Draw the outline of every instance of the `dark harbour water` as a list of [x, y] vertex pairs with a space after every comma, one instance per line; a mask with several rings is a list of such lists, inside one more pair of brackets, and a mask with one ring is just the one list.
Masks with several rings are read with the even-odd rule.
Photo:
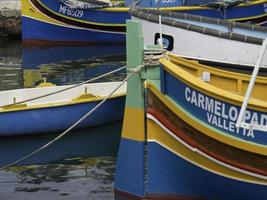
[[[100, 127], [77, 131], [73, 131], [43, 151], [15, 166], [9, 168], [0, 172], [0, 200], [62, 200], [81, 200], [85, 199], [96, 200], [110, 200], [114, 199], [113, 189], [116, 157], [119, 145], [120, 134], [122, 126], [122, 122], [118, 122]], [[0, 90], [34, 87], [41, 83], [44, 78], [48, 81], [58, 85], [75, 84], [125, 65], [125, 46], [120, 45], [108, 46], [98, 45], [100, 46], [33, 48], [23, 49], [21, 45], [21, 41], [8, 41], [6, 42], [0, 42]], [[10, 163], [33, 151], [37, 148], [45, 144], [57, 135], [45, 135], [1, 138], [0, 143], [0, 166]], [[124, 70], [98, 81], [115, 81], [122, 80], [125, 76], [125, 70]]]

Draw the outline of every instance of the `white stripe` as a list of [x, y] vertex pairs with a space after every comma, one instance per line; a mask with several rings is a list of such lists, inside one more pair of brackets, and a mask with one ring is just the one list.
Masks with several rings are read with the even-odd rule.
[[[179, 141], [181, 143], [186, 147], [192, 151], [198, 153], [203, 156], [212, 161], [227, 168], [231, 169], [240, 173], [244, 173], [244, 174], [252, 176], [258, 178], [262, 179], [267, 180], [267, 177], [262, 175], [261, 175], [251, 172], [238, 168], [222, 162], [208, 155], [197, 148], [195, 148], [191, 146], [178, 137], [166, 127], [158, 120], [152, 115], [148, 113], [147, 114], [147, 118], [153, 121], [157, 124], [165, 131], [175, 139]], [[256, 182], [254, 181], [249, 181], [242, 179], [219, 173], [216, 171], [211, 170], [190, 160], [189, 159], [174, 151], [164, 145], [160, 142], [156, 140], [147, 140], [150, 142], [155, 142], [159, 144], [173, 153], [181, 157], [189, 162], [198, 166], [206, 169], [216, 174], [220, 174], [220, 175], [235, 179], [247, 182], [254, 183], [262, 185], [267, 185], [267, 183]]]

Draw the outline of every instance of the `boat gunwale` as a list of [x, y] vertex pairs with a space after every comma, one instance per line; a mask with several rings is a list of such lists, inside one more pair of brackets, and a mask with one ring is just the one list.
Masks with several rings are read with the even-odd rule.
[[[79, 96], [68, 98], [70, 99], [64, 99], [59, 101], [44, 103], [40, 102], [35, 104], [34, 103], [27, 105], [27, 103], [18, 104], [7, 106], [1, 106], [0, 110], [0, 114], [3, 113], [16, 112], [23, 111], [27, 111], [41, 109], [45, 109], [59, 107], [69, 106], [73, 106], [81, 104], [96, 103], [102, 100], [108, 96], [108, 94], [104, 94], [86, 98], [78, 98], [82, 95], [85, 95], [82, 93], [78, 95]], [[126, 96], [126, 92], [116, 92], [108, 99], [113, 99], [120, 98], [124, 96]], [[32, 89], [38, 89], [36, 88], [29, 88]], [[118, 83], [120, 82], [116, 82], [114, 83]], [[54, 86], [52, 87], [56, 87], [58, 86]]]
[[[166, 70], [176, 78], [180, 80], [196, 90], [201, 92], [207, 95], [223, 101], [227, 103], [230, 103], [237, 106], [241, 106], [244, 98], [244, 96], [239, 94], [236, 94], [227, 90], [218, 87], [201, 80], [185, 70], [177, 66], [177, 64], [173, 63], [169, 60], [165, 58], [164, 58], [160, 60], [160, 62]], [[264, 100], [254, 99], [251, 98], [248, 103], [248, 108], [262, 112], [267, 112], [267, 104]], [[198, 66], [200, 67], [203, 65], [190, 61], [187, 62], [192, 62], [193, 64]], [[229, 72], [229, 74], [237, 74], [239, 73]], [[183, 59], [178, 57], [177, 57], [177, 59]], [[216, 71], [216, 68], [212, 70]], [[219, 70], [221, 72], [225, 70]], [[261, 80], [264, 80], [263, 76]], [[267, 83], [267, 78], [266, 80], [266, 85]]]
[[[179, 19], [186, 20], [190, 20], [199, 22], [203, 22], [217, 25], [221, 25], [227, 27], [233, 27], [264, 32], [267, 33], [267, 28], [262, 26], [248, 24], [244, 23], [240, 23], [227, 20], [223, 20], [215, 18], [206, 17], [188, 14], [168, 11], [159, 11], [154, 9], [134, 8], [129, 11], [134, 17], [155, 23], [159, 23], [159, 14], [164, 16], [161, 21], [162, 24], [169, 26], [183, 29], [220, 38], [237, 41], [255, 44], [258, 45], [262, 45], [263, 39], [258, 37], [250, 36], [233, 32], [228, 31], [228, 32], [221, 31], [211, 28], [179, 21]], [[267, 17], [267, 12], [266, 15]]]

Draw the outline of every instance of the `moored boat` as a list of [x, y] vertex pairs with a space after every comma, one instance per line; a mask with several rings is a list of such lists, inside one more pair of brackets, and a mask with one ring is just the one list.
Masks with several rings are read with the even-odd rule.
[[[66, 130], [91, 110], [101, 101], [111, 93], [121, 82], [105, 82], [103, 83], [94, 83], [86, 84], [75, 87], [73, 85], [59, 86], [54, 86], [0, 91], [1, 102], [0, 103], [0, 117], [1, 121], [0, 130], [0, 136], [6, 136], [25, 135], [47, 133], [53, 133]], [[122, 120], [124, 108], [125, 92], [125, 85], [118, 90], [100, 107], [88, 117], [75, 127], [78, 129], [98, 126]], [[36, 98], [40, 96], [45, 96], [42, 98]], [[74, 87], [68, 91], [69, 87]], [[54, 95], [47, 95], [51, 93]], [[13, 104], [17, 102], [19, 104]]]
[[[159, 40], [162, 38], [164, 48], [182, 57], [188, 58], [215, 65], [222, 65], [237, 68], [252, 68], [256, 63], [263, 41], [267, 36], [267, 28], [253, 24], [247, 24], [212, 18], [193, 15], [188, 14], [154, 10], [133, 8], [131, 12], [133, 19], [141, 22], [144, 35], [145, 45], [154, 44], [158, 44]], [[266, 58], [261, 64], [266, 67], [267, 63]]]
[[[76, 1], [74, 4], [70, 4], [70, 0], [22, 0], [22, 37], [24, 45], [32, 45], [65, 44], [98, 43], [118, 43], [125, 42], [125, 20], [130, 18], [129, 7], [122, 6], [113, 2], [109, 4], [105, 4], [103, 9], [103, 5], [97, 5], [94, 7], [85, 2]], [[264, 6], [267, 0], [260, 0], [258, 1], [241, 3], [240, 5], [218, 8], [214, 8], [206, 6], [177, 6], [177, 1], [162, 1], [160, 5], [162, 10], [171, 10], [177, 12], [182, 12], [204, 16], [233, 20], [237, 21], [252, 22], [264, 24], [267, 15]], [[151, 6], [157, 7], [157, 4], [153, 3]], [[156, 2], [151, 0], [150, 2]]]
[[177, 199], [267, 199], [267, 177], [266, 130], [258, 129], [256, 125], [267, 126], [266, 94], [265, 90], [267, 82], [266, 77], [257, 77], [244, 118], [246, 123], [251, 124], [250, 128], [241, 128], [236, 125], [241, 106], [250, 80], [250, 76], [238, 73], [212, 68], [170, 53], [163, 55], [160, 61], [161, 65], [148, 63], [160, 50], [160, 46], [146, 46], [145, 50], [141, 25], [135, 21], [129, 21], [127, 33], [127, 61], [128, 71], [136, 70], [144, 62], [144, 68], [128, 81], [125, 114], [121, 141], [116, 170], [115, 188], [116, 199]]

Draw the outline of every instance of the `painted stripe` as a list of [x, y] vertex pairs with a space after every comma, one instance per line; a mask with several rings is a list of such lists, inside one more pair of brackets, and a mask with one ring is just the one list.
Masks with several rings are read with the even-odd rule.
[[[196, 149], [192, 148], [192, 149], [188, 148], [185, 144], [180, 143], [179, 139], [176, 140], [172, 135], [171, 137], [171, 132], [167, 134], [166, 133], [168, 130], [164, 125], [160, 126], [160, 124], [154, 122], [156, 121], [152, 120], [148, 120], [148, 142], [153, 142], [158, 144], [169, 151], [176, 155], [193, 164], [201, 168], [218, 175], [240, 181], [261, 185], [267, 185], [267, 181], [264, 179], [246, 174], [237, 170], [234, 170], [223, 165], [217, 163], [212, 160], [208, 159], [200, 154]], [[154, 127], [157, 126], [157, 128]]]
[[[126, 25], [124, 24], [107, 23], [103, 23], [91, 22], [87, 20], [82, 20], [74, 18], [61, 14], [58, 12], [56, 12], [51, 9], [39, 0], [31, 0], [29, 1], [33, 1], [37, 8], [38, 6], [39, 10], [43, 10], [43, 11], [48, 13], [52, 13], [57, 16], [59, 16], [63, 18], [68, 19], [72, 21], [74, 21], [84, 23], [95, 25], [104, 26], [122, 26], [122, 27]], [[108, 12], [101, 9], [95, 9], [99, 12]], [[45, 8], [46, 10], [42, 9]]]
[[200, 121], [185, 110], [180, 106], [162, 94], [154, 85], [149, 82], [147, 82], [146, 87], [152, 91], [164, 104], [178, 116], [184, 120], [184, 121], [197, 129], [204, 134], [221, 142], [235, 147], [243, 150], [252, 152], [263, 155], [267, 156], [267, 147], [264, 145], [257, 144], [252, 142], [243, 140], [233, 136], [226, 134], [221, 131], [210, 126], [210, 125]]
[[214, 162], [222, 166], [238, 172], [243, 173], [247, 175], [262, 179], [267, 180], [267, 176], [262, 175], [236, 167], [232, 165], [230, 165], [215, 158], [209, 155], [198, 148], [192, 146], [185, 141], [179, 137], [163, 124], [154, 116], [151, 114], [147, 113], [147, 118], [153, 121], [158, 125], [173, 138], [178, 141], [182, 144], [187, 148], [192, 151], [197, 153], [213, 162]]
[[126, 35], [126, 32], [119, 32], [107, 31], [92, 29], [88, 28], [84, 28], [70, 25], [64, 24], [59, 21], [55, 23], [56, 22], [52, 22], [52, 23], [45, 20], [41, 20], [37, 18], [35, 18], [31, 16], [24, 15], [23, 17], [26, 17], [40, 22], [49, 24], [62, 27], [67, 28], [79, 30], [85, 30], [97, 32], [104, 33], [109, 33], [122, 35]]
[[29, 0], [34, 6], [37, 9], [42, 13], [52, 18], [65, 24], [67, 24], [84, 28], [88, 28], [88, 29], [105, 31], [118, 32], [125, 32], [126, 30], [125, 24], [108, 24], [91, 22], [87, 21], [83, 21], [68, 17], [55, 12], [51, 10], [37, 0]]
[[[28, 103], [29, 104], [19, 104], [15, 106], [12, 106], [4, 108], [0, 108], [0, 113], [15, 112], [20, 111], [33, 110], [47, 108], [59, 107], [76, 105], [79, 104], [92, 103], [96, 103], [104, 99], [106, 97], [104, 96], [100, 97], [97, 97], [81, 99], [74, 99], [67, 101], [67, 100], [63, 102], [57, 102], [36, 104], [36, 105]], [[126, 94], [127, 93], [122, 93], [120, 94], [116, 94], [111, 96], [109, 99], [125, 98]], [[24, 106], [19, 106], [22, 105]]]

